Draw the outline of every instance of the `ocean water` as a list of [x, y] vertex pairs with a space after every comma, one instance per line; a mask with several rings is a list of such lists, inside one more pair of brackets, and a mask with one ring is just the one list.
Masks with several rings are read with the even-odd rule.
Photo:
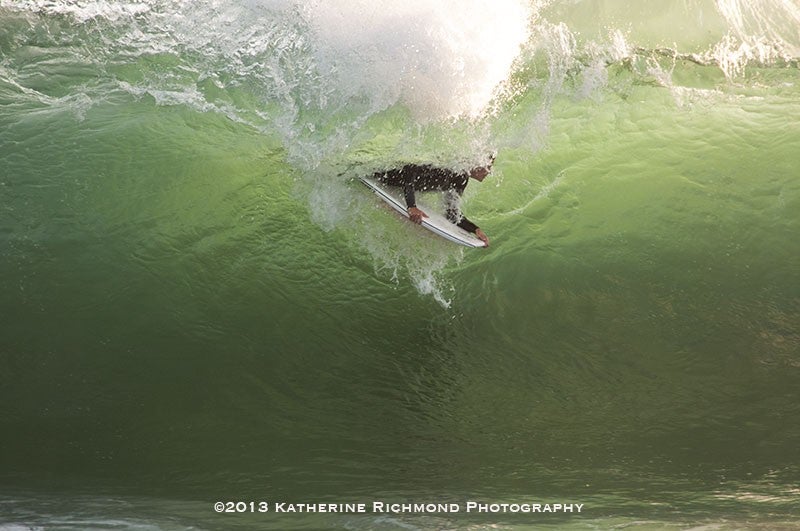
[[[0, 0], [0, 530], [155, 529], [791, 529], [800, 527], [800, 5], [797, 0], [405, 0], [296, 1], [292, 0]], [[355, 178], [407, 162], [430, 162], [463, 171], [495, 153], [493, 176], [469, 185], [461, 206], [492, 240], [487, 250], [466, 250], [447, 243], [392, 215]], [[572, 512], [469, 511], [466, 503], [572, 505]], [[365, 512], [280, 512], [278, 503], [366, 503]], [[459, 509], [377, 511], [372, 503], [453, 504]]]

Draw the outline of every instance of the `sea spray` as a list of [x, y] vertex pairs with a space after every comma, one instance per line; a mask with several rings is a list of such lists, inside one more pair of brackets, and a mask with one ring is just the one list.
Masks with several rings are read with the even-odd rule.
[[377, 109], [400, 102], [408, 107], [418, 121], [427, 122], [462, 116], [476, 117], [482, 113], [498, 87], [509, 75], [511, 66], [528, 37], [530, 9], [520, 0], [487, 1], [483, 0], [431, 2], [416, 0], [404, 2], [354, 0], [334, 4], [320, 3], [308, 11], [316, 32], [319, 66], [330, 83], [338, 83], [340, 92], [348, 98], [374, 98]]

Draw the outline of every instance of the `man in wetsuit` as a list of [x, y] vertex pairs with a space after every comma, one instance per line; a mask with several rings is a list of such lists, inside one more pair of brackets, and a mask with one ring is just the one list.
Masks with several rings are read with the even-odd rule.
[[409, 216], [413, 222], [420, 224], [427, 215], [416, 206], [415, 191], [445, 191], [446, 218], [468, 232], [474, 233], [477, 237], [489, 245], [489, 239], [481, 229], [461, 214], [458, 203], [471, 177], [480, 182], [491, 172], [491, 162], [488, 166], [474, 168], [468, 172], [457, 173], [451, 170], [427, 165], [420, 165], [410, 164], [398, 169], [375, 173], [373, 177], [386, 184], [403, 188]]

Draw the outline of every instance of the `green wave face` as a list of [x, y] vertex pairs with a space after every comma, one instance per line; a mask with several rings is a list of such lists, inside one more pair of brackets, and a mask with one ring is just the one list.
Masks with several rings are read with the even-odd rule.
[[[0, 397], [0, 511], [9, 525], [148, 528], [540, 528], [714, 525], [722, 529], [790, 525], [797, 511], [800, 338], [800, 6], [790, 1], [443, 1], [299, 3], [288, 1], [0, 1]], [[395, 217], [356, 178], [408, 162], [433, 163], [462, 172], [498, 153], [492, 176], [468, 186], [461, 207], [492, 239], [489, 249], [461, 249]], [[584, 503], [581, 514], [247, 514], [234, 521], [212, 512], [214, 500], [273, 502]]]

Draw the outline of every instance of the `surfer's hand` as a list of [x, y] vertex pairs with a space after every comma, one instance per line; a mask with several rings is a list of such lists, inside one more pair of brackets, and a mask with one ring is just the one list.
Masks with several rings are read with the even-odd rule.
[[421, 224], [423, 219], [429, 217], [423, 211], [416, 207], [410, 207], [408, 210], [408, 214], [411, 221], [417, 224]]
[[489, 245], [489, 240], [485, 233], [479, 228], [475, 230], [475, 235], [486, 244], [487, 248]]

